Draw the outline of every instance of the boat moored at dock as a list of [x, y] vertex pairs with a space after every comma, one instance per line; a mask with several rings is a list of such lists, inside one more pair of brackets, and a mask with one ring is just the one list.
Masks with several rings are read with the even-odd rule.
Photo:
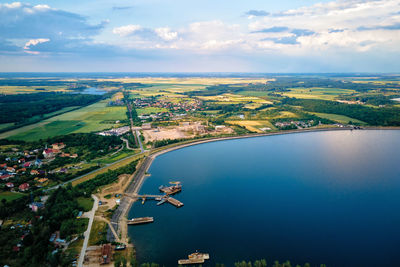
[[141, 224], [150, 223], [154, 222], [154, 218], [152, 217], [142, 217], [138, 218], [134, 218], [127, 221], [128, 225], [134, 225]]
[[188, 254], [188, 259], [182, 259], [178, 260], [178, 264], [182, 265], [195, 264], [199, 264], [203, 263], [210, 258], [208, 253], [201, 253], [196, 251], [196, 252], [189, 255]]

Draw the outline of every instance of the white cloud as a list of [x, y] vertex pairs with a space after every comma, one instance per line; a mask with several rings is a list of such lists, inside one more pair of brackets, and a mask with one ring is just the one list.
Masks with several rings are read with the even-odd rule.
[[[400, 46], [400, 34], [396, 27], [390, 26], [400, 23], [400, 17], [398, 13], [400, 10], [400, 1], [396, 0], [370, 1], [351, 0], [346, 1], [334, 1], [326, 3], [321, 3], [311, 6], [290, 10], [262, 18], [249, 24], [249, 30], [256, 33], [260, 38], [266, 39], [263, 44], [264, 47], [275, 48], [287, 52], [309, 52], [309, 50], [322, 50], [342, 48], [363, 52], [378, 46], [379, 47], [385, 46], [391, 49], [398, 50]], [[283, 27], [289, 29], [306, 29], [314, 34], [301, 35], [294, 38], [292, 43], [287, 43], [284, 47], [275, 44], [283, 39], [276, 38], [276, 33], [268, 32], [263, 32], [264, 29], [273, 27]]]
[[170, 41], [176, 39], [178, 37], [178, 33], [174, 31], [171, 31], [171, 29], [167, 27], [163, 27], [165, 28], [156, 28], [155, 31], [157, 35], [161, 38], [166, 41]]
[[38, 39], [32, 39], [27, 42], [26, 43], [24, 47], [24, 49], [29, 49], [30, 46], [37, 46], [35, 45], [42, 43], [51, 41], [49, 40], [51, 39], [44, 38], [40, 38]]
[[[19, 2], [14, 2], [10, 4], [6, 3], [3, 5], [4, 7], [12, 9], [13, 8], [18, 8], [22, 6], [23, 5]], [[3, 4], [0, 4], [0, 8], [2, 5]]]
[[342, 49], [358, 52], [365, 52], [375, 48], [388, 49], [399, 52], [400, 46], [400, 1], [396, 0], [338, 0], [289, 10], [275, 14], [270, 14], [264, 11], [251, 10], [245, 14], [253, 16], [247, 25], [233, 24], [228, 24], [220, 20], [204, 21], [195, 22], [175, 30], [168, 28], [142, 28], [137, 25], [128, 25], [113, 29], [113, 33], [123, 36], [130, 36], [130, 38], [121, 41], [121, 45], [131, 48], [151, 49], [155, 48], [162, 49], [169, 48], [199, 52], [229, 50], [242, 50], [248, 52], [276, 51], [276, 52], [290, 55], [299, 54], [308, 54], [313, 51], [322, 51]]
[[131, 25], [127, 25], [119, 27], [114, 28], [112, 32], [115, 34], [122, 36], [122, 37], [130, 35], [142, 29], [143, 28], [139, 25], [135, 25], [129, 24]]
[[33, 46], [35, 46], [42, 43], [48, 42], [51, 40], [47, 38], [39, 38], [37, 39], [32, 39], [25, 43], [24, 50], [24, 52], [31, 54], [40, 54], [40, 52], [36, 51], [32, 51], [31, 48]]

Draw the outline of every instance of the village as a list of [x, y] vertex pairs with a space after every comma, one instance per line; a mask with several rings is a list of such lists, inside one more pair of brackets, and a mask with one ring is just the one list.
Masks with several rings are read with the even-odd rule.
[[75, 154], [66, 153], [62, 150], [66, 147], [64, 143], [53, 143], [51, 148], [43, 147], [32, 150], [19, 151], [21, 150], [13, 146], [10, 151], [6, 151], [2, 153], [4, 159], [0, 166], [0, 178], [3, 185], [12, 192], [17, 191], [24, 192], [28, 191], [31, 187], [42, 187], [48, 185], [49, 181], [46, 177], [48, 173], [63, 173], [69, 171], [65, 168], [54, 169], [54, 170], [48, 172], [41, 167], [47, 164], [57, 157], [74, 159], [78, 158], [78, 154], [74, 153]]

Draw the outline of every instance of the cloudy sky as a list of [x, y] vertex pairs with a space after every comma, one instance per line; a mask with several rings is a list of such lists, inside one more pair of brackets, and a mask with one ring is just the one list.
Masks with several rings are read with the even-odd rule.
[[400, 72], [400, 0], [341, 0], [335, 1], [313, 0], [159, 0], [50, 0], [22, 2], [11, 2], [0, 0], [0, 71], [23, 71], [118, 72], [326, 72]]

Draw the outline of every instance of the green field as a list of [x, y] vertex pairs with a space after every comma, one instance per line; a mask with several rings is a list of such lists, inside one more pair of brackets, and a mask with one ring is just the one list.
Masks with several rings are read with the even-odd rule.
[[132, 155], [137, 154], [140, 152], [140, 149], [135, 149], [137, 150], [123, 150], [111, 156], [112, 155], [108, 155], [98, 160], [93, 161], [93, 162], [101, 164], [108, 164], [113, 163], [117, 161]]
[[343, 95], [355, 93], [356, 91], [348, 89], [332, 88], [326, 88], [314, 87], [312, 88], [293, 88], [288, 92], [283, 93], [284, 96], [305, 99], [316, 99], [329, 100], [333, 100], [339, 96], [339, 95]]
[[107, 227], [108, 226], [106, 222], [97, 220], [94, 220], [92, 226], [92, 227], [89, 238], [89, 246], [96, 245], [105, 240], [106, 239]]
[[342, 115], [335, 114], [321, 113], [310, 112], [310, 113], [318, 116], [319, 117], [332, 120], [338, 122], [338, 123], [347, 124], [348, 124], [350, 120], [352, 123], [356, 123], [362, 125], [366, 125], [366, 123], [362, 121], [349, 117]]
[[89, 211], [91, 210], [93, 206], [93, 202], [94, 202], [92, 198], [90, 198], [78, 197], [77, 200], [78, 204], [82, 207], [83, 207], [83, 211]]
[[4, 124], [0, 124], [0, 130], [8, 128], [15, 125], [13, 124], [15, 123], [2, 123]]
[[147, 108], [143, 108], [137, 109], [137, 113], [139, 116], [145, 114], [153, 114], [161, 112], [166, 112], [169, 110], [164, 108], [150, 107], [145, 107]]
[[237, 93], [237, 94], [245, 96], [262, 97], [266, 97], [268, 94], [268, 92], [266, 91], [241, 91]]
[[0, 134], [0, 138], [7, 138], [19, 140], [32, 141], [59, 135], [63, 135], [71, 133], [86, 133], [99, 131], [115, 127], [122, 126], [115, 123], [118, 120], [122, 120], [126, 119], [126, 107], [122, 106], [116, 106], [108, 107], [107, 104], [110, 99], [106, 99], [91, 105], [78, 109], [53, 117], [49, 118], [38, 123], [19, 128], [2, 134]]
[[[66, 86], [0, 86], [0, 94], [14, 94], [29, 93], [48, 92], [63, 92], [68, 91]], [[39, 88], [43, 89], [45, 90], [35, 90]]]
[[5, 191], [7, 192], [1, 192], [0, 195], [0, 200], [5, 199], [8, 201], [6, 202], [12, 201], [19, 198], [23, 197], [24, 195], [23, 193], [13, 192]]

